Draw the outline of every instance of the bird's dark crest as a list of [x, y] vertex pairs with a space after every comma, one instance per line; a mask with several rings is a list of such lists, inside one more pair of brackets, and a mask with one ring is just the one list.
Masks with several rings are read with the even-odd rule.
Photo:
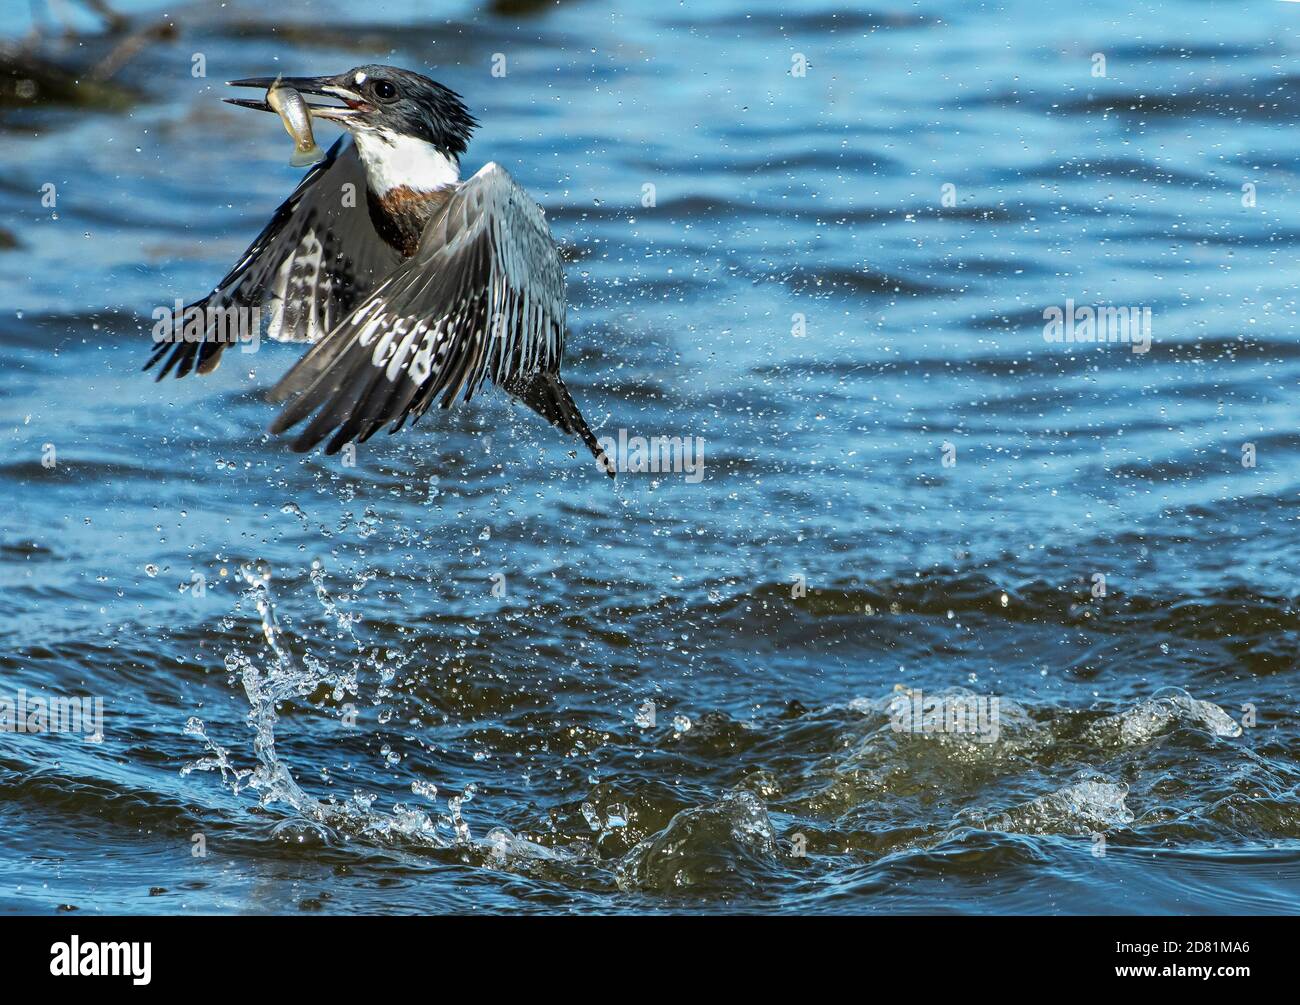
[[[365, 74], [365, 82], [359, 90], [375, 101], [380, 110], [385, 127], [401, 135], [417, 137], [458, 158], [465, 153], [474, 130], [479, 124], [457, 92], [418, 73], [400, 68], [379, 64], [371, 64], [354, 68], [342, 77], [355, 79], [357, 74]], [[382, 103], [374, 95], [374, 88], [380, 81], [389, 81], [398, 86], [398, 96], [389, 103]]]

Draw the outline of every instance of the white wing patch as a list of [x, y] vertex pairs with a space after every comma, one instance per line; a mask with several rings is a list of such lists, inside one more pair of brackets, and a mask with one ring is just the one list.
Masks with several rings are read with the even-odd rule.
[[276, 273], [271, 292], [270, 308], [272, 313], [266, 334], [267, 338], [278, 341], [300, 340], [315, 341], [328, 331], [329, 303], [333, 289], [333, 277], [322, 271], [325, 248], [312, 230], [305, 232], [296, 252], [282, 263]]
[[[355, 145], [342, 138], [331, 149], [327, 159], [308, 172], [244, 254], [208, 296], [191, 307], [207, 309], [210, 319], [227, 309], [262, 308], [268, 321], [267, 337], [278, 340], [315, 341], [324, 335], [398, 265], [402, 257], [377, 234], [364, 201], [357, 207], [339, 197], [348, 185], [358, 189], [365, 185], [365, 168]], [[158, 379], [173, 371], [179, 378], [196, 369], [203, 374], [215, 368], [226, 345], [207, 330], [200, 341], [165, 340], [157, 345], [147, 367], [161, 364]]]

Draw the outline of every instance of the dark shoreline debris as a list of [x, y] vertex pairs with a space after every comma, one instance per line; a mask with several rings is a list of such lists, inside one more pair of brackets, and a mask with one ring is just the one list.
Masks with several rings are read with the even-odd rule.
[[[125, 110], [142, 97], [137, 91], [112, 79], [153, 43], [175, 39], [179, 33], [175, 22], [169, 19], [132, 28], [132, 21], [112, 10], [104, 0], [82, 0], [83, 4], [100, 16], [106, 29], [100, 34], [83, 35], [66, 26], [59, 36], [49, 37], [39, 31], [19, 43], [0, 43], [0, 108], [26, 108], [43, 105], [65, 105], [108, 110]], [[71, 55], [66, 59], [61, 57], [65, 51]]]
[[53, 60], [22, 49], [0, 48], [0, 108], [25, 108], [43, 105], [70, 105], [95, 108], [120, 109], [128, 107], [136, 101], [135, 93], [113, 82], [79, 77], [77, 72], [66, 68]]

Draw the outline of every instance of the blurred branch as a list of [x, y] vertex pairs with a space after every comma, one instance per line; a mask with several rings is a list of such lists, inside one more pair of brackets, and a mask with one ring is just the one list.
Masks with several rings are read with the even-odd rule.
[[90, 74], [91, 78], [101, 82], [109, 79], [147, 47], [155, 42], [173, 39], [179, 34], [174, 22], [164, 21], [151, 26], [139, 29], [127, 36], [93, 67]]
[[129, 18], [113, 10], [105, 0], [80, 0], [84, 5], [102, 18], [108, 31], [114, 33], [125, 31], [129, 25]]
[[[77, 31], [66, 12], [65, 0], [29, 0], [32, 22], [32, 27], [24, 41], [25, 46], [31, 48], [39, 46], [44, 40], [53, 20], [57, 20], [62, 29], [62, 39], [69, 40], [79, 38], [83, 33]], [[112, 8], [106, 0], [76, 0], [100, 19], [105, 32], [111, 36], [124, 32], [130, 27], [130, 19]]]

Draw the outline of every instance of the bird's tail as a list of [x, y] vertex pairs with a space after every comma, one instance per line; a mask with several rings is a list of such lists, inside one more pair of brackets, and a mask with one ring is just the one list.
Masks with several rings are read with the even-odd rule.
[[534, 373], [505, 384], [505, 390], [565, 433], [579, 436], [599, 465], [611, 478], [615, 478], [615, 465], [602, 449], [559, 375], [550, 373]]

